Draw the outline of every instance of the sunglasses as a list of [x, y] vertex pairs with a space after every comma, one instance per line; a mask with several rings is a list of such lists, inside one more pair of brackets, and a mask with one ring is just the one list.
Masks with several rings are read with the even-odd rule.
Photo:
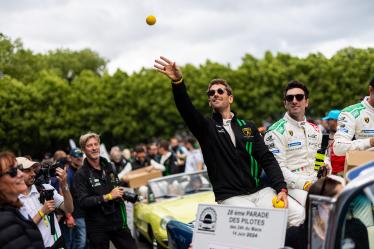
[[285, 96], [285, 100], [288, 102], [292, 102], [294, 99], [295, 97], [297, 101], [302, 101], [304, 99], [305, 95], [303, 94], [297, 94], [295, 95], [287, 95]]
[[12, 177], [16, 177], [18, 172], [18, 168], [17, 167], [14, 167], [10, 168], [7, 172], [3, 173], [0, 173], [0, 177], [1, 177], [8, 174], [8, 175]]
[[218, 88], [217, 90], [213, 90], [213, 89], [208, 91], [207, 94], [210, 98], [211, 97], [214, 96], [216, 92], [220, 95], [223, 95], [225, 91], [225, 89], [223, 88]]

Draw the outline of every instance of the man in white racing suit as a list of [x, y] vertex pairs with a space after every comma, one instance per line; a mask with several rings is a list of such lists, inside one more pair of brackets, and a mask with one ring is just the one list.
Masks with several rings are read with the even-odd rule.
[[[369, 96], [365, 97], [360, 103], [346, 107], [340, 114], [338, 120], [338, 128], [334, 137], [335, 141], [333, 149], [336, 155], [345, 155], [347, 151], [357, 150], [361, 151], [366, 150], [374, 151], [374, 78], [370, 81], [369, 88]], [[365, 221], [366, 226], [374, 226], [374, 217], [370, 201], [364, 199], [358, 196], [354, 202], [352, 209], [352, 213], [355, 218], [359, 218]]]
[[374, 150], [374, 78], [370, 81], [369, 90], [369, 96], [365, 97], [360, 103], [346, 107], [347, 108], [343, 109], [338, 119], [338, 129], [334, 137], [335, 141], [333, 149], [336, 155], [345, 155], [346, 152], [353, 150], [357, 150], [361, 151], [366, 150]]
[[308, 98], [309, 92], [307, 88], [303, 83], [296, 81], [290, 81], [284, 92], [284, 104], [287, 111], [283, 118], [278, 121], [271, 126], [265, 136], [265, 142], [269, 149], [274, 155], [278, 162], [282, 170], [289, 191], [289, 195], [305, 207], [307, 192], [312, 183], [317, 180], [316, 173], [314, 170], [314, 166], [316, 154], [321, 145], [322, 139], [322, 134], [318, 126], [312, 123], [306, 121], [305, 114], [305, 110], [308, 105]]

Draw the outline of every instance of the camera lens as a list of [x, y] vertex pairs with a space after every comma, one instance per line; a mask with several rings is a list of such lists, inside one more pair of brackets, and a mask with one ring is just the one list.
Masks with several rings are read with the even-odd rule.
[[137, 194], [126, 191], [125, 191], [123, 195], [123, 199], [127, 201], [132, 203], [136, 203], [139, 199]]

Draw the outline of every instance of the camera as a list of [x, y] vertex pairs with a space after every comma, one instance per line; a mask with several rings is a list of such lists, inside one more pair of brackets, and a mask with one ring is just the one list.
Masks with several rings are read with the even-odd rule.
[[61, 158], [55, 163], [54, 164], [49, 161], [45, 161], [41, 163], [41, 168], [36, 172], [35, 181], [35, 185], [49, 184], [50, 177], [55, 177], [56, 175], [56, 169], [59, 168], [64, 169], [65, 166], [68, 162], [67, 158]]
[[133, 203], [135, 203], [140, 200], [138, 195], [134, 193], [127, 191], [126, 190], [123, 194], [122, 198], [126, 201]]
[[105, 202], [101, 204], [101, 208], [104, 214], [105, 215], [109, 215], [115, 212], [116, 210], [114, 203], [116, 202], [119, 203], [124, 202], [122, 201], [124, 200], [129, 202], [134, 203], [140, 200], [137, 194], [127, 191], [125, 191], [122, 196], [123, 199], [118, 198], [112, 202], [113, 201], [107, 202]]
[[44, 204], [45, 201], [53, 200], [54, 192], [54, 190], [52, 189], [40, 189], [39, 192], [40, 196], [39, 199], [40, 203]]
[[56, 175], [56, 169], [59, 168], [64, 169], [65, 165], [66, 164], [68, 163], [68, 159], [65, 157], [58, 159], [57, 162], [49, 166], [48, 171], [49, 176], [51, 177], [55, 177]]

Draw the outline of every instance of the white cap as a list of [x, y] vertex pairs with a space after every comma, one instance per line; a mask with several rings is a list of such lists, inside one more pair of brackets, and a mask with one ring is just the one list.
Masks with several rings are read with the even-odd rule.
[[21, 170], [24, 169], [28, 169], [35, 165], [35, 164], [39, 164], [40, 163], [36, 162], [30, 160], [25, 157], [17, 157], [16, 160], [17, 160], [17, 164], [20, 168]]

